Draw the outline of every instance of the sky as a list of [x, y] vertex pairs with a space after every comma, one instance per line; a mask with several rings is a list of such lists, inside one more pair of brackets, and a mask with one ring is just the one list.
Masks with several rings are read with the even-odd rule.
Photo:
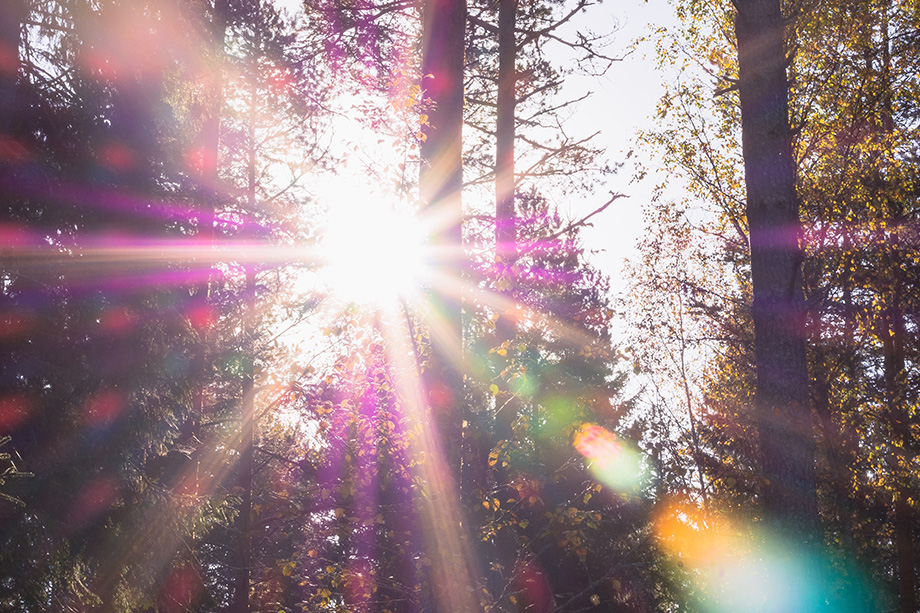
[[[611, 192], [626, 195], [592, 220], [592, 227], [583, 229], [583, 238], [593, 264], [610, 277], [613, 293], [625, 290], [621, 272], [624, 261], [635, 253], [635, 245], [643, 230], [643, 209], [650, 200], [653, 186], [662, 179], [661, 171], [648, 153], [636, 145], [638, 131], [651, 128], [656, 105], [663, 92], [665, 75], [655, 67], [653, 40], [632, 44], [642, 37], [648, 37], [655, 26], [674, 23], [673, 9], [665, 0], [620, 0], [594, 5], [577, 18], [576, 28], [589, 27], [597, 33], [613, 32], [610, 47], [604, 52], [624, 59], [613, 64], [605, 75], [599, 77], [573, 75], [568, 78], [560, 95], [561, 99], [577, 98], [590, 90], [594, 95], [582, 102], [566, 126], [573, 135], [587, 135], [600, 130], [596, 143], [606, 148], [606, 161], [612, 165], [625, 161], [619, 172], [599, 185], [593, 195], [582, 195], [557, 203], [564, 215], [574, 220], [583, 217], [607, 201]], [[293, 13], [301, 5], [301, 0], [275, 0], [276, 4]], [[642, 182], [632, 182], [637, 163], [650, 171]], [[633, 156], [626, 161], [626, 152], [634, 150]], [[560, 55], [559, 62], [564, 64], [565, 58]], [[626, 51], [634, 46], [632, 53]]]
[[[650, 201], [653, 187], [661, 178], [663, 173], [649, 152], [638, 146], [636, 140], [639, 132], [653, 127], [652, 120], [658, 101], [664, 91], [665, 73], [656, 69], [653, 40], [636, 43], [634, 51], [612, 65], [603, 77], [571, 77], [566, 85], [574, 94], [590, 90], [595, 94], [583, 103], [580, 111], [572, 119], [572, 125], [585, 135], [601, 129], [598, 142], [606, 146], [608, 161], [612, 164], [625, 162], [619, 172], [598, 188], [593, 198], [569, 203], [571, 217], [577, 219], [589, 213], [607, 200], [610, 191], [626, 195], [592, 220], [593, 227], [586, 228], [583, 233], [586, 248], [593, 253], [592, 260], [601, 270], [610, 276], [613, 292], [624, 290], [621, 270], [624, 260], [635, 255], [635, 245], [643, 230], [643, 209]], [[642, 37], [649, 37], [654, 26], [674, 23], [672, 8], [662, 0], [620, 0], [591, 7], [583, 18], [597, 31], [602, 31], [603, 23], [616, 32], [609, 53], [620, 56]], [[650, 170], [648, 176], [641, 182], [632, 181], [637, 163]], [[626, 155], [631, 150], [635, 153], [627, 160]]]

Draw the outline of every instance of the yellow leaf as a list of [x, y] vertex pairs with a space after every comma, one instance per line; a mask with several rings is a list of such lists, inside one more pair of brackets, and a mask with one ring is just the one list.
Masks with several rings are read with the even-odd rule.
[[491, 468], [497, 463], [499, 454], [499, 450], [496, 446], [489, 454], [488, 459], [488, 464]]

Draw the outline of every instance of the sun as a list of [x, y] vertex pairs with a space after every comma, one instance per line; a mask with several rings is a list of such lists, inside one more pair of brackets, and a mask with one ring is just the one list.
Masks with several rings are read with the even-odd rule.
[[414, 212], [371, 189], [363, 190], [338, 190], [338, 196], [329, 203], [320, 246], [323, 282], [332, 296], [345, 301], [373, 307], [386, 307], [412, 298], [426, 275], [425, 250], [425, 233]]

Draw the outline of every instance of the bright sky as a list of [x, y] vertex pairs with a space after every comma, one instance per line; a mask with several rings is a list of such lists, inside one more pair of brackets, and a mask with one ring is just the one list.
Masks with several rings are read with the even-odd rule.
[[[594, 256], [595, 264], [611, 277], [613, 292], [624, 289], [620, 276], [623, 260], [634, 255], [636, 241], [643, 230], [642, 211], [651, 198], [652, 188], [659, 179], [662, 172], [646, 152], [637, 147], [635, 142], [638, 131], [652, 128], [652, 117], [663, 90], [665, 76], [657, 70], [654, 61], [654, 42], [646, 41], [639, 44], [632, 54], [613, 65], [604, 77], [570, 77], [566, 85], [574, 95], [593, 90], [594, 95], [583, 103], [580, 111], [572, 120], [572, 126], [585, 135], [600, 129], [599, 142], [606, 145], [609, 163], [626, 162], [618, 174], [610, 178], [606, 186], [599, 187], [596, 195], [587, 201], [570, 203], [572, 218], [579, 218], [606, 202], [610, 191], [628, 196], [619, 200], [603, 213], [593, 219], [594, 227], [585, 229], [583, 234], [587, 249], [597, 252]], [[591, 7], [583, 18], [597, 32], [603, 31], [602, 25], [609, 24], [610, 29], [618, 28], [609, 53], [618, 56], [640, 37], [649, 37], [653, 27], [673, 23], [675, 19], [671, 7], [663, 0], [620, 0]], [[636, 163], [640, 163], [651, 171], [641, 183], [631, 183]], [[632, 149], [635, 155], [627, 162], [626, 153]]]
[[[634, 146], [637, 132], [651, 127], [656, 104], [663, 91], [663, 74], [656, 70], [654, 62], [654, 42], [638, 43], [635, 52], [612, 66], [604, 77], [571, 76], [564, 86], [563, 98], [576, 98], [591, 90], [595, 94], [583, 103], [567, 125], [573, 135], [585, 135], [601, 130], [596, 143], [606, 147], [608, 160], [612, 165], [622, 161], [626, 162], [619, 173], [597, 188], [597, 192], [591, 197], [579, 196], [557, 205], [574, 220], [589, 213], [607, 201], [611, 191], [627, 195], [591, 221], [595, 225], [582, 231], [586, 246], [593, 254], [593, 262], [611, 278], [613, 292], [618, 292], [625, 288], [620, 275], [623, 261], [635, 253], [635, 244], [642, 231], [642, 210], [650, 200], [652, 187], [662, 178], [654, 160], [648, 159], [648, 153]], [[671, 24], [675, 20], [672, 9], [665, 0], [620, 0], [592, 6], [580, 17], [579, 27], [588, 26], [597, 33], [615, 31], [612, 45], [604, 52], [618, 56], [623, 55], [633, 41], [649, 35], [654, 26]], [[640, 163], [651, 172], [641, 183], [631, 183], [636, 163]], [[294, 12], [301, 5], [300, 0], [274, 0], [277, 5]], [[633, 149], [633, 159], [625, 160], [626, 152]]]

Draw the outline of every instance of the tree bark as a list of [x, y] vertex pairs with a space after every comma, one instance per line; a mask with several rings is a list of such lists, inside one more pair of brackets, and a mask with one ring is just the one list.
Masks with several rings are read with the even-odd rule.
[[458, 497], [461, 471], [461, 454], [464, 415], [462, 361], [462, 274], [464, 259], [462, 244], [462, 134], [464, 95], [463, 83], [465, 44], [466, 0], [425, 0], [422, 5], [422, 86], [429, 103], [426, 137], [421, 146], [420, 194], [426, 218], [436, 225], [428, 240], [435, 256], [436, 276], [428, 295], [432, 352], [423, 374], [422, 384], [427, 397], [427, 404], [436, 427], [448, 475], [429, 473], [432, 495], [422, 501], [424, 529], [429, 546], [434, 600], [427, 609], [434, 611], [478, 611], [473, 565], [466, 530], [465, 516]]
[[[496, 111], [495, 212], [495, 262], [497, 277], [497, 292], [501, 298], [495, 328], [495, 346], [505, 347], [516, 338], [517, 324], [514, 308], [515, 295], [512, 290], [514, 283], [512, 269], [518, 256], [515, 196], [514, 156], [516, 131], [515, 119], [516, 105], [516, 65], [517, 55], [515, 30], [518, 5], [518, 0], [498, 0], [498, 61]], [[491, 560], [490, 591], [494, 594], [508, 594], [514, 591], [519, 568], [517, 543], [511, 529], [499, 530], [483, 550], [484, 556]], [[484, 452], [477, 460], [487, 467], [491, 449], [502, 441], [513, 442], [513, 424], [521, 406], [513, 392], [507, 378], [503, 373], [511, 362], [494, 353], [499, 375], [496, 381], [499, 390], [495, 395], [495, 412], [490, 440]], [[497, 498], [503, 501], [511, 498], [509, 470], [499, 461], [494, 465], [491, 488], [485, 493], [485, 499]], [[508, 606], [508, 602], [500, 601], [497, 606]], [[500, 513], [495, 508], [492, 513]]]
[[[514, 162], [516, 91], [516, 46], [515, 31], [517, 0], [499, 0], [498, 23], [498, 45], [499, 67], [497, 78], [496, 123], [496, 154], [495, 177], [496, 204], [495, 215], [495, 257], [498, 276], [498, 293], [509, 303], [513, 302], [511, 269], [517, 257]], [[504, 381], [499, 381], [500, 392], [496, 399], [497, 408], [502, 408], [496, 420], [496, 439], [510, 439], [514, 412], [513, 397]], [[515, 339], [516, 323], [513, 309], [505, 309], [503, 305], [496, 322], [496, 340], [499, 345]]]
[[[896, 483], [894, 497], [894, 527], [898, 577], [899, 609], [900, 613], [917, 613], [916, 557], [913, 535], [914, 515], [911, 503], [914, 493], [911, 486], [910, 457], [898, 457], [898, 448], [904, 454], [910, 454], [914, 441], [911, 435], [907, 393], [906, 332], [903, 308], [905, 282], [903, 275], [905, 263], [901, 253], [900, 233], [905, 221], [904, 203], [897, 196], [887, 198], [887, 222], [892, 228], [885, 242], [888, 250], [887, 256], [889, 304], [883, 319], [884, 374], [888, 414], [895, 440], [891, 461]], [[887, 2], [879, 14], [881, 56], [879, 80], [881, 87], [881, 113], [879, 131], [886, 137], [896, 131], [892, 101], [891, 46], [889, 27], [889, 9]], [[876, 164], [874, 180], [881, 194], [890, 193], [880, 167]]]
[[813, 397], [814, 411], [824, 440], [823, 448], [830, 484], [832, 507], [830, 520], [834, 522], [839, 533], [839, 538], [848, 554], [852, 555], [855, 550], [852, 532], [853, 509], [850, 497], [850, 476], [847, 449], [847, 437], [835, 418], [831, 384], [833, 376], [829, 362], [829, 350], [825, 347], [820, 347], [816, 353], [814, 367], [814, 390]]
[[[214, 0], [210, 20], [207, 25], [211, 52], [218, 58], [213, 74], [209, 75], [207, 103], [200, 133], [197, 138], [197, 161], [194, 167], [198, 204], [197, 232], [201, 241], [211, 245], [216, 237], [214, 224], [217, 202], [218, 167], [220, 119], [223, 97], [223, 74], [222, 67], [226, 35], [229, 0]], [[199, 338], [194, 361], [194, 372], [199, 384], [193, 399], [192, 415], [193, 423], [188, 438], [193, 440], [201, 437], [201, 424], [204, 420], [206, 389], [208, 385], [210, 350], [210, 335], [206, 325], [199, 330]], [[197, 265], [201, 268], [194, 272], [199, 276], [194, 301], [197, 308], [207, 309], [210, 296], [212, 279], [211, 270], [212, 262], [208, 260]]]
[[885, 394], [887, 417], [893, 438], [888, 462], [894, 478], [895, 488], [893, 495], [895, 547], [898, 576], [899, 608], [900, 613], [917, 613], [915, 552], [913, 534], [914, 515], [910, 500], [914, 497], [910, 474], [911, 450], [915, 443], [910, 431], [910, 418], [908, 409], [906, 357], [905, 350], [906, 329], [901, 305], [903, 300], [902, 263], [898, 230], [904, 222], [902, 206], [899, 202], [890, 203], [891, 213], [890, 223], [896, 228], [887, 238], [888, 250], [888, 304], [882, 316], [880, 324], [883, 355]]
[[[13, 124], [16, 105], [16, 96], [19, 73], [22, 22], [27, 12], [28, 6], [24, 0], [10, 0], [0, 13], [0, 139], [0, 147], [9, 146], [4, 142], [9, 138]], [[4, 156], [0, 158], [0, 163], [4, 162]], [[0, 155], [5, 153], [0, 149]]]
[[516, 240], [514, 160], [515, 122], [516, 96], [515, 92], [516, 78], [516, 48], [515, 31], [517, 0], [499, 0], [498, 29], [498, 49], [499, 61], [497, 97], [496, 152], [495, 184], [496, 190], [496, 258], [503, 273], [512, 263], [516, 255]]
[[238, 613], [247, 613], [251, 612], [250, 597], [252, 558], [252, 528], [251, 524], [252, 502], [255, 409], [254, 400], [254, 349], [251, 342], [254, 337], [255, 301], [255, 277], [252, 265], [246, 264], [246, 295], [244, 331], [250, 351], [242, 378], [242, 393], [240, 409], [240, 419], [238, 485], [241, 491], [241, 499], [238, 518], [237, 549], [237, 564], [234, 580], [233, 612]]
[[423, 6], [422, 74], [425, 93], [430, 102], [429, 125], [421, 149], [420, 193], [426, 216], [438, 223], [429, 240], [438, 257], [437, 266], [439, 279], [429, 294], [433, 312], [439, 313], [441, 321], [432, 337], [435, 354], [426, 383], [432, 410], [436, 417], [448, 463], [453, 468], [455, 480], [459, 483], [461, 429], [462, 424], [461, 323], [462, 217], [461, 191], [462, 183], [461, 140], [463, 117], [463, 72], [466, 5], [464, 0], [428, 0]]
[[736, 30], [739, 58], [739, 86], [751, 261], [756, 376], [755, 409], [760, 439], [764, 481], [763, 502], [766, 515], [782, 530], [808, 543], [815, 543], [818, 527], [814, 466], [815, 444], [809, 406], [804, 303], [802, 291], [799, 204], [795, 188], [795, 165], [789, 121], [784, 26], [779, 0], [737, 0]]
[[[249, 613], [252, 566], [252, 528], [251, 524], [254, 460], [255, 394], [254, 384], [256, 299], [256, 285], [254, 263], [248, 260], [244, 265], [245, 273], [245, 303], [243, 315], [244, 345], [248, 354], [242, 378], [242, 394], [240, 410], [240, 437], [238, 449], [240, 453], [238, 483], [241, 490], [241, 502], [239, 512], [237, 542], [238, 552], [238, 567], [236, 571], [234, 590], [234, 613]], [[256, 173], [257, 157], [255, 128], [258, 114], [258, 91], [254, 71], [250, 89], [248, 133], [247, 194], [247, 210], [251, 213], [244, 234], [251, 241], [255, 235], [251, 226], [256, 203]], [[257, 62], [253, 61], [252, 70], [257, 71]]]
[[204, 216], [201, 223], [213, 225], [219, 177], [218, 168], [221, 114], [223, 102], [223, 69], [229, 0], [214, 0], [210, 24], [211, 50], [214, 66], [208, 85], [208, 94], [205, 118], [203, 118], [200, 138], [201, 144], [199, 155], [199, 184], [210, 209]]

